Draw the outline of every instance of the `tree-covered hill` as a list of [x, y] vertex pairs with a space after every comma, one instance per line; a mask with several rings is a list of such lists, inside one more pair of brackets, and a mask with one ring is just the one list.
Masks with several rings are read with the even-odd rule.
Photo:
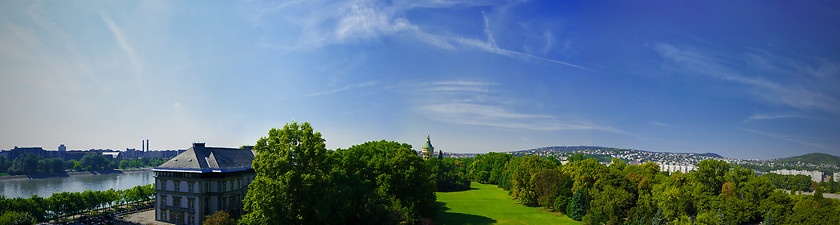
[[799, 162], [804, 163], [809, 163], [818, 165], [823, 164], [831, 164], [840, 165], [840, 157], [828, 154], [822, 153], [810, 153], [804, 155], [785, 158], [774, 160], [772, 160], [778, 163], [795, 163]]

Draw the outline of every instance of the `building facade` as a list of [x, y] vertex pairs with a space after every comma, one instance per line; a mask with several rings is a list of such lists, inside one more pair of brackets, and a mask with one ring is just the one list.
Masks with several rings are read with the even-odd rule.
[[793, 170], [781, 169], [783, 170], [774, 170], [769, 172], [771, 173], [783, 175], [803, 175], [811, 177], [811, 180], [815, 182], [821, 182], [822, 180], [823, 172], [817, 171], [794, 170]]
[[178, 224], [195, 225], [201, 224], [206, 215], [210, 215], [219, 210], [227, 211], [234, 217], [242, 216], [243, 202], [249, 184], [256, 176], [251, 164], [254, 158], [254, 152], [250, 149], [206, 147], [204, 143], [195, 143], [192, 147], [161, 165], [153, 169], [155, 173], [156, 195], [155, 220]]

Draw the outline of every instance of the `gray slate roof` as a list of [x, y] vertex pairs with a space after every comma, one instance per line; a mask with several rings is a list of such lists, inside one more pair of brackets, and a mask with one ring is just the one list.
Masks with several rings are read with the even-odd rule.
[[252, 162], [254, 158], [254, 151], [247, 149], [210, 147], [205, 147], [203, 143], [197, 143], [191, 148], [171, 159], [159, 166], [154, 168], [153, 171], [186, 172], [198, 173], [219, 172], [231, 172], [251, 169]]

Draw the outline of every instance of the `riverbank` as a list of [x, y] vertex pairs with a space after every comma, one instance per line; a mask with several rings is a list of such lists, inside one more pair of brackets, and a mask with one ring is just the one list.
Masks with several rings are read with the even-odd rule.
[[64, 177], [83, 176], [98, 175], [115, 174], [119, 174], [139, 172], [151, 171], [152, 168], [137, 168], [135, 169], [123, 169], [104, 171], [93, 171], [75, 172], [71, 172], [48, 174], [22, 175], [0, 176], [0, 181], [19, 180], [36, 179], [59, 178]]

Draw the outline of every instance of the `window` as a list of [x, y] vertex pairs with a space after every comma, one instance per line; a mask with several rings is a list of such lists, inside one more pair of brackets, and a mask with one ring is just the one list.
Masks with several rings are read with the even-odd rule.
[[180, 197], [177, 197], [173, 198], [173, 206], [176, 207], [181, 207]]
[[210, 215], [209, 206], [210, 203], [209, 198], [204, 198], [202, 206], [204, 210], [204, 214], [206, 215]]
[[194, 223], [194, 216], [193, 214], [189, 214], [188, 217], [188, 222], [186, 222], [190, 225], [193, 225]]
[[161, 190], [166, 190], [166, 185], [167, 181], [165, 180], [161, 180]]
[[161, 195], [161, 206], [166, 206], [166, 202], [167, 196], [165, 195]]
[[189, 199], [188, 202], [188, 208], [190, 209], [194, 209], [195, 201], [194, 199]]
[[180, 190], [180, 182], [176, 181], [175, 184], [174, 188], [175, 187], [174, 191], [179, 192]]
[[188, 184], [188, 188], [187, 192], [193, 192], [194, 190], [194, 183], [190, 183]]

